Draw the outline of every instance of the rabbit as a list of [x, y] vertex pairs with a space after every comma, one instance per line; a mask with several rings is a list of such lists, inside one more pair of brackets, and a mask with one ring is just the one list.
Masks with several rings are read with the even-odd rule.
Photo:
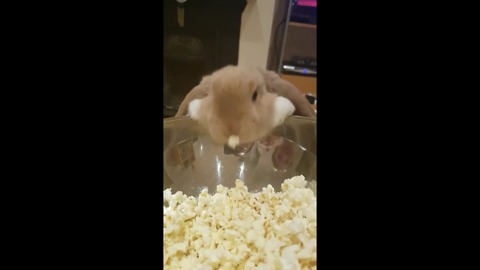
[[177, 117], [187, 115], [205, 127], [215, 143], [228, 146], [234, 150], [240, 144], [250, 143], [265, 136], [274, 128], [283, 123], [284, 119], [292, 114], [310, 117], [317, 117], [304, 95], [290, 83], [280, 78], [276, 73], [259, 68], [252, 67], [228, 65], [203, 78], [200, 83], [189, 92], [182, 102], [175, 116]]

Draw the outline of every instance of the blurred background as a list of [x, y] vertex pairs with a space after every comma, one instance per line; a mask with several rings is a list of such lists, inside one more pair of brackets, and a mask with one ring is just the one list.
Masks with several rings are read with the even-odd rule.
[[174, 116], [183, 98], [194, 86], [198, 84], [203, 76], [227, 65], [253, 65], [277, 72], [284, 79], [290, 82], [306, 95], [310, 102], [315, 106], [317, 93], [316, 57], [317, 31], [317, 0], [185, 0], [164, 0], [164, 7], [164, 118]]

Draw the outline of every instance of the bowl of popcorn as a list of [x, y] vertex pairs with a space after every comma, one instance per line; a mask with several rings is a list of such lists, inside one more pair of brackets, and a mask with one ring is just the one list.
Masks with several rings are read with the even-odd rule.
[[239, 147], [234, 151], [213, 143], [207, 134], [190, 117], [164, 118], [164, 199], [163, 203], [164, 227], [164, 269], [316, 269], [316, 201], [316, 120], [310, 118], [291, 116], [267, 136], [255, 142]]

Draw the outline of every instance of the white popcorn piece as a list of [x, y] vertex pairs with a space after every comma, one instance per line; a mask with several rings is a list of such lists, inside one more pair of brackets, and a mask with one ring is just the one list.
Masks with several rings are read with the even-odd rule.
[[301, 266], [298, 259], [296, 255], [296, 252], [300, 249], [298, 245], [294, 245], [284, 248], [280, 259], [282, 265], [282, 269], [301, 270]]
[[202, 191], [198, 197], [188, 197], [181, 192], [172, 193], [170, 189], [164, 190], [164, 269], [312, 269], [316, 263], [316, 200], [315, 196], [302, 175], [284, 181], [279, 192], [275, 192], [271, 184], [257, 193], [251, 193], [243, 181], [237, 180], [234, 188], [228, 188], [221, 185], [217, 186], [215, 194], [210, 195], [206, 189]]

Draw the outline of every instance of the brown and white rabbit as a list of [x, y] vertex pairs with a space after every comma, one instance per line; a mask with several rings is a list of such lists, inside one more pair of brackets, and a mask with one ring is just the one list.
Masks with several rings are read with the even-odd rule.
[[233, 149], [240, 144], [252, 142], [266, 135], [274, 128], [283, 123], [284, 119], [292, 114], [310, 117], [316, 117], [315, 113], [302, 93], [290, 83], [280, 78], [276, 73], [258, 68], [254, 68], [242, 66], [226, 66], [203, 78], [201, 82], [188, 93], [182, 102], [176, 116], [189, 115], [192, 119], [196, 120], [207, 129], [214, 142], [223, 145], [227, 144]]

